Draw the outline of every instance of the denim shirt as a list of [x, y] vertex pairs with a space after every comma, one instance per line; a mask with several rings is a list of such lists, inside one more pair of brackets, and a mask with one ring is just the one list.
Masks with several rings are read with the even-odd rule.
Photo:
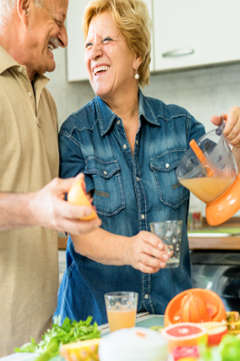
[[98, 324], [107, 323], [104, 302], [104, 292], [126, 290], [136, 291], [139, 295], [138, 312], [145, 311], [156, 314], [164, 313], [165, 308], [170, 299], [183, 290], [191, 287], [189, 251], [187, 236], [187, 221], [189, 198], [189, 191], [179, 184], [176, 177], [176, 169], [192, 138], [197, 139], [204, 134], [204, 127], [198, 122], [184, 109], [175, 105], [166, 105], [162, 101], [144, 96], [139, 89], [139, 127], [135, 141], [134, 154], [131, 150], [121, 119], [102, 101], [100, 97], [96, 97], [79, 111], [71, 115], [63, 124], [60, 131], [61, 176], [66, 177], [74, 176], [80, 172], [84, 172], [87, 191], [93, 193], [93, 200], [102, 223], [102, 228], [112, 233], [131, 237], [143, 230], [150, 231], [149, 222], [171, 219], [183, 219], [183, 229], [180, 268], [162, 269], [153, 274], [145, 274], [129, 266], [109, 266], [94, 261], [75, 252], [71, 237], [69, 237], [66, 254], [67, 260], [67, 267], [59, 290], [56, 314], [63, 320], [66, 316], [73, 320], [85, 319], [90, 314]]

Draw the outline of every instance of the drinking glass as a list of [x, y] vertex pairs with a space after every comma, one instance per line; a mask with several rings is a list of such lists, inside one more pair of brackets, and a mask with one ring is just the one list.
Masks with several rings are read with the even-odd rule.
[[166, 264], [166, 268], [174, 268], [179, 267], [180, 263], [181, 252], [182, 232], [182, 220], [165, 220], [167, 221], [155, 222], [150, 223], [150, 228], [152, 233], [154, 233], [166, 244], [171, 255], [169, 259]]
[[134, 292], [120, 291], [122, 292], [111, 292], [104, 295], [107, 314], [109, 326], [111, 332], [119, 329], [126, 328], [130, 328], [135, 326], [137, 309], [138, 293]]

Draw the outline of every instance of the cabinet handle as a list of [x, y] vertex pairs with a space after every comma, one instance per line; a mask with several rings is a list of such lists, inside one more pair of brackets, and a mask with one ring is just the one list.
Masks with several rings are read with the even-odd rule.
[[190, 49], [191, 48], [187, 49], [175, 49], [162, 53], [162, 57], [180, 57], [194, 54], [194, 49]]

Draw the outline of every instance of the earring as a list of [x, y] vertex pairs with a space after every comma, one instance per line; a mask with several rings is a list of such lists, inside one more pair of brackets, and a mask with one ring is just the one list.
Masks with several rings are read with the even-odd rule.
[[140, 76], [137, 71], [134, 76], [135, 79], [138, 80], [139, 80]]

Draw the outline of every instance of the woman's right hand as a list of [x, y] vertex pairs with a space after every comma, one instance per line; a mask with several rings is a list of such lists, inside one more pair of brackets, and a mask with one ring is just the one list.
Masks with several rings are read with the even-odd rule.
[[165, 267], [170, 255], [166, 246], [161, 239], [154, 234], [150, 232], [144, 231], [140, 231], [137, 235], [130, 238], [128, 250], [126, 256], [127, 257], [126, 264], [129, 264], [133, 267], [145, 273], [156, 273], [160, 269]]

